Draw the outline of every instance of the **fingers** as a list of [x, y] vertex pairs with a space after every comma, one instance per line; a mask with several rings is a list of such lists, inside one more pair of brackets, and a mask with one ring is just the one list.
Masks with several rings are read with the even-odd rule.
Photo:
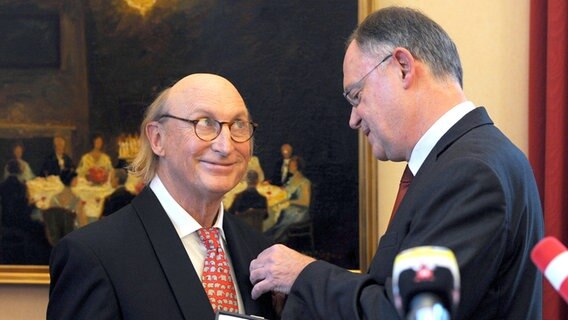
[[255, 300], [265, 293], [271, 291], [271, 286], [269, 282], [265, 280], [264, 280], [255, 284], [252, 290], [251, 294], [253, 299], [255, 299]]
[[249, 278], [252, 284], [254, 285], [259, 282], [265, 278], [265, 273], [263, 270], [262, 266], [258, 261], [257, 259], [256, 259], [252, 261], [249, 269], [250, 273], [250, 277]]
[[263, 294], [274, 289], [276, 285], [273, 282], [273, 276], [271, 272], [271, 267], [275, 264], [272, 257], [276, 245], [266, 249], [262, 252], [261, 252], [257, 258], [252, 260], [249, 267], [250, 275], [250, 281], [254, 286], [252, 292], [252, 298], [256, 299]]
[[274, 245], [260, 253], [257, 259], [252, 260], [249, 267], [250, 275], [250, 282], [254, 285], [252, 293], [253, 300], [263, 294], [270, 291], [288, 294], [290, 289], [298, 275], [305, 267], [309, 262], [314, 261], [314, 259], [303, 255], [282, 245]]

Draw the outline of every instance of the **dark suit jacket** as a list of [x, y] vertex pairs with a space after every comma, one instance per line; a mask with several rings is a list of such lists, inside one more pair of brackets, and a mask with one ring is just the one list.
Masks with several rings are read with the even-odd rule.
[[456, 255], [461, 275], [461, 302], [455, 319], [541, 319], [541, 277], [529, 257], [531, 248], [543, 237], [542, 209], [532, 170], [524, 154], [507, 139], [493, 124], [484, 108], [478, 108], [469, 113], [451, 128], [435, 146], [417, 173], [379, 245], [367, 275], [357, 275], [321, 261], [310, 264], [299, 276], [293, 286], [282, 315], [283, 319], [398, 319], [393, 303], [391, 281], [394, 258], [401, 250], [424, 245], [448, 246]]
[[[151, 189], [146, 187], [129, 205], [106, 218], [75, 231], [62, 239], [54, 249], [50, 263], [51, 284], [47, 319], [193, 319], [200, 320], [214, 319], [214, 314], [205, 292], [173, 225]], [[225, 214], [223, 223], [228, 245], [228, 249], [235, 271], [238, 284], [247, 314], [261, 315], [274, 320], [271, 297], [268, 293], [254, 302], [251, 297], [252, 286], [249, 280], [249, 263], [269, 244], [263, 236], [229, 214]]]
[[[44, 161], [39, 175], [45, 176], [54, 175], [60, 175], [62, 170], [59, 166], [58, 160], [56, 155], [52, 152]], [[64, 157], [64, 170], [69, 170], [74, 169], [74, 165], [71, 159], [68, 155], [64, 154], [63, 159]]]

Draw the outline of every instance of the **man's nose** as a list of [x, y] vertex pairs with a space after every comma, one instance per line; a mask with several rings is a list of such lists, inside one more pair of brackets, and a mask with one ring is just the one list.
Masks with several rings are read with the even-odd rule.
[[358, 114], [357, 112], [357, 108], [353, 107], [352, 106], [352, 110], [350, 116], [349, 122], [349, 126], [353, 129], [359, 129], [361, 124], [361, 118]]
[[212, 146], [215, 151], [218, 151], [226, 154], [233, 150], [234, 148], [234, 143], [236, 143], [232, 140], [230, 130], [228, 125], [223, 125], [222, 124], [221, 131], [217, 137], [213, 140], [213, 142]]

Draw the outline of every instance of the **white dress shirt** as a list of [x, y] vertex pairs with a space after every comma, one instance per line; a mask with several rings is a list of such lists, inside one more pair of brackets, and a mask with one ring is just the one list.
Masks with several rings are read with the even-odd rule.
[[287, 177], [289, 170], [289, 164], [290, 160], [289, 158], [287, 159], [283, 159], [283, 160], [281, 168], [281, 182], [284, 183]]
[[414, 176], [415, 176], [428, 155], [445, 133], [468, 113], [475, 109], [476, 107], [470, 100], [457, 105], [448, 111], [431, 126], [419, 140], [412, 151], [408, 165]]
[[[199, 279], [201, 279], [207, 250], [205, 246], [200, 240], [197, 231], [203, 227], [186, 211], [178, 204], [165, 187], [157, 174], [150, 183], [150, 187], [155, 194], [173, 224], [194, 267]], [[226, 249], [227, 245], [222, 223], [224, 215], [224, 210], [222, 202], [221, 204], [217, 218], [213, 226], [219, 229], [222, 240], [221, 245], [224, 251], [229, 264], [231, 274], [235, 287], [238, 303], [239, 313], [244, 313], [244, 306], [229, 253]]]

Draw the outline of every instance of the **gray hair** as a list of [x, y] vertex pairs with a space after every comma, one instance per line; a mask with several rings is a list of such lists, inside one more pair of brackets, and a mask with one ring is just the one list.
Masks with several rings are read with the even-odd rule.
[[463, 89], [463, 72], [458, 52], [454, 43], [441, 26], [422, 13], [414, 9], [397, 7], [389, 7], [377, 11], [369, 15], [352, 34], [348, 40], [347, 46], [354, 40], [364, 53], [375, 55], [387, 53], [397, 47], [402, 47], [410, 51], [414, 57], [428, 65], [434, 75], [439, 79], [447, 79], [448, 75], [456, 80]]

